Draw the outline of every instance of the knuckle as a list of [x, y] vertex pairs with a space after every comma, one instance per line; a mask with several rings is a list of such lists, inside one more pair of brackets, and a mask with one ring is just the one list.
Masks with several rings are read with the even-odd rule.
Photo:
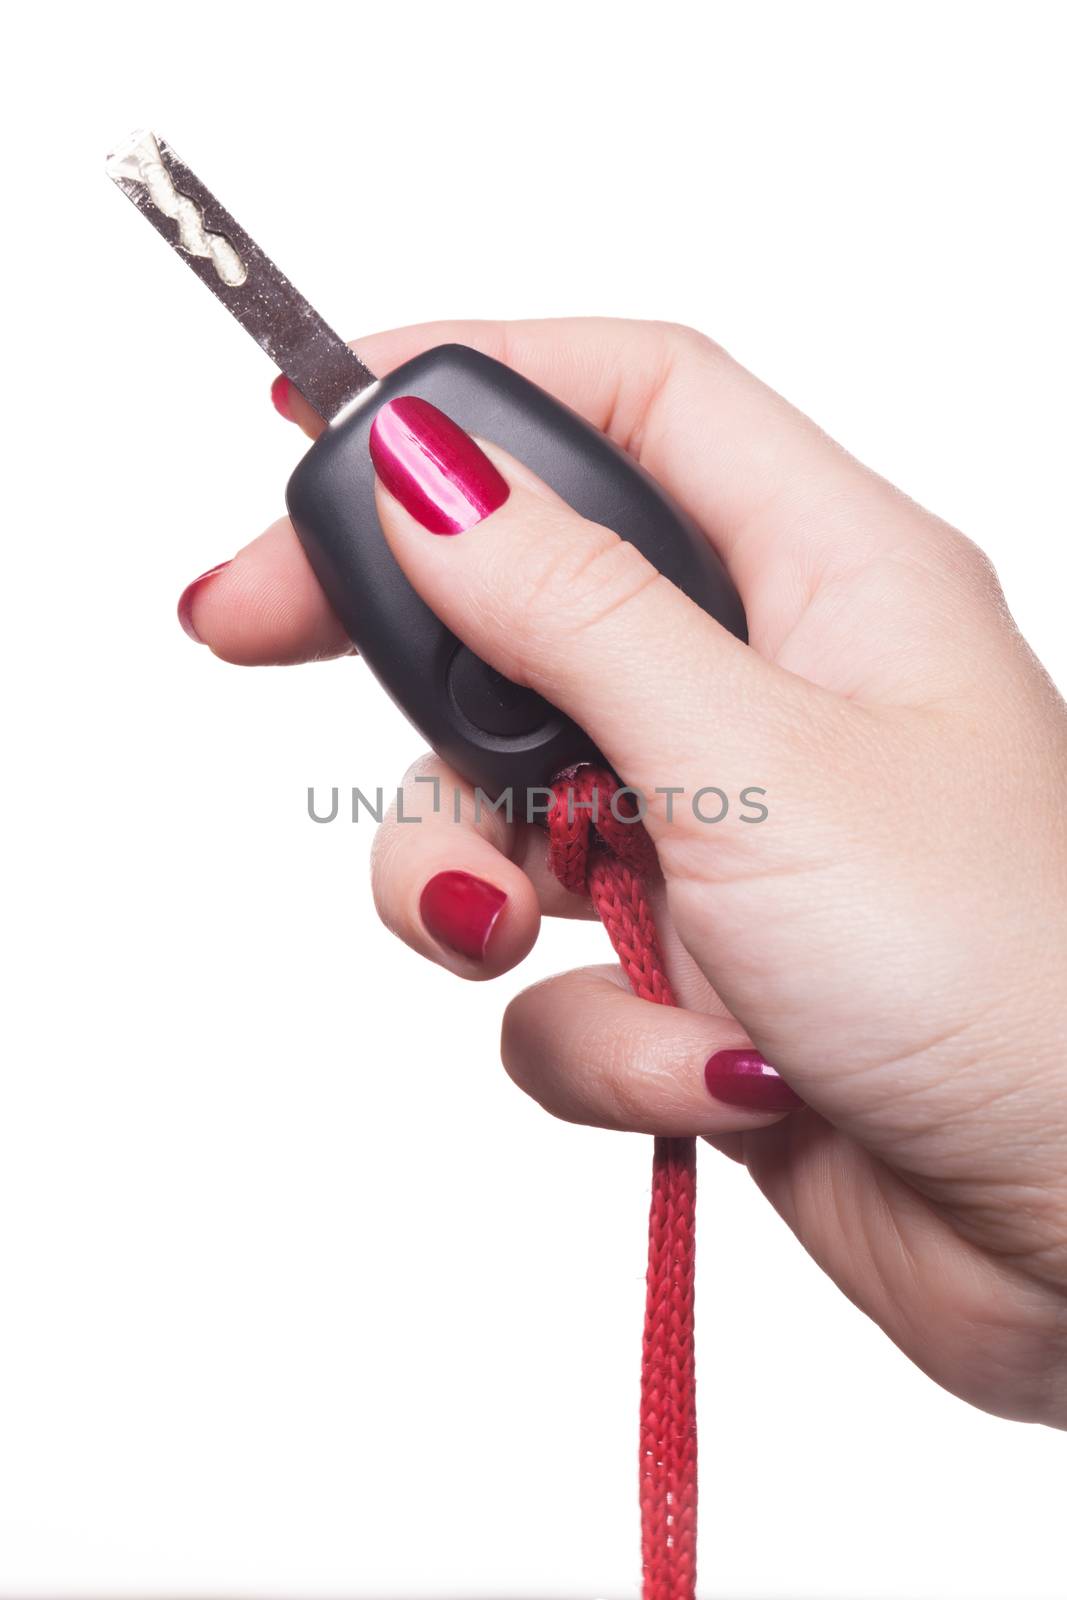
[[677, 323], [667, 323], [662, 325], [664, 367], [667, 374], [688, 363], [700, 366], [704, 371], [709, 368], [729, 369], [735, 365], [726, 349], [706, 333], [689, 325]]
[[672, 351], [680, 354], [687, 353], [715, 356], [723, 354], [722, 348], [705, 333], [687, 324], [667, 321], [661, 324], [662, 333], [666, 344]]
[[628, 453], [641, 460], [648, 438], [649, 430], [660, 425], [657, 421], [664, 397], [672, 388], [675, 378], [686, 372], [703, 372], [728, 362], [727, 354], [705, 334], [690, 326], [674, 322], [659, 321], [648, 324], [648, 343], [645, 352], [645, 381], [639, 387], [636, 415], [630, 414], [620, 405], [620, 397], [626, 393], [625, 385], [620, 389], [607, 431], [620, 442]]
[[606, 1126], [626, 1131], [643, 1131], [647, 1129], [649, 1115], [646, 1092], [640, 1076], [635, 1074], [624, 1041], [619, 1040], [607, 1051], [597, 1078], [598, 1097], [603, 1109], [601, 1121]]
[[1003, 602], [1003, 593], [996, 569], [991, 559], [985, 551], [967, 536], [957, 532], [951, 542], [951, 557], [964, 580], [983, 595], [994, 600], [999, 604]]
[[549, 557], [539, 563], [522, 599], [523, 634], [535, 647], [548, 645], [552, 650], [599, 631], [630, 609], [649, 587], [664, 580], [634, 546], [600, 525], [586, 523], [582, 538], [568, 537], [558, 541]]
[[501, 1059], [508, 1076], [521, 1089], [537, 1100], [536, 1071], [532, 1069], [532, 1063], [538, 1052], [539, 1045], [541, 1005], [538, 998], [545, 985], [539, 984], [520, 993], [506, 1007], [502, 1018], [500, 1047]]
[[606, 981], [596, 968], [542, 981], [519, 995], [505, 1009], [501, 1030], [501, 1060], [510, 1079], [551, 1115], [569, 1122], [619, 1130], [644, 1131], [650, 1126], [647, 1091], [640, 1074], [634, 1070], [631, 1045], [626, 1032], [605, 1024], [605, 1016], [595, 1004], [589, 1017], [572, 1015], [563, 1036], [556, 1021], [563, 984], [574, 998], [585, 987], [592, 993]]
[[[586, 1123], [590, 1122], [573, 1065], [571, 1040], [564, 1051], [557, 1026], [559, 985], [568, 981], [557, 976], [542, 981], [516, 996], [505, 1009], [501, 1026], [500, 1051], [502, 1063], [508, 1076], [515, 1085], [551, 1115], [569, 1122]], [[570, 1064], [564, 1067], [560, 1060], [564, 1055]]]
[[996, 568], [987, 553], [966, 534], [946, 523], [937, 521], [929, 539], [936, 566], [942, 578], [953, 585], [963, 594], [1003, 616], [1007, 616], [1007, 604]]

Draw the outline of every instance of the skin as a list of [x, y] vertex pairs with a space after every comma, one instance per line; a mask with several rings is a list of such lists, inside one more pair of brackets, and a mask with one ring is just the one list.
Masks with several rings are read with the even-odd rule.
[[[1067, 1426], [1067, 829], [1067, 709], [1013, 624], [989, 561], [967, 540], [848, 456], [811, 423], [699, 334], [669, 325], [577, 321], [424, 325], [359, 341], [359, 354], [381, 373], [438, 342], [463, 341], [510, 363], [605, 429], [694, 513], [724, 559], [747, 607], [752, 648], [739, 645], [608, 530], [586, 523], [490, 441], [482, 443], [512, 488], [506, 504], [459, 537], [433, 537], [379, 487], [382, 528], [409, 579], [452, 630], [503, 673], [541, 692], [587, 728], [619, 774], [651, 797], [647, 822], [664, 872], [657, 911], [682, 1009], [653, 1008], [634, 999], [611, 967], [564, 973], [518, 996], [503, 1018], [503, 1058], [510, 1076], [555, 1115], [604, 1127], [703, 1136], [740, 1162], [829, 1276], [935, 1381], [1000, 1416]], [[540, 916], [582, 912], [545, 873], [543, 837], [489, 815], [460, 827], [431, 815], [420, 828], [383, 826], [375, 848], [374, 892], [382, 920], [419, 952], [466, 978], [492, 977], [519, 962], [535, 941]], [[195, 631], [221, 658], [246, 664], [316, 659], [350, 649], [284, 520], [193, 595]], [[421, 887], [444, 868], [466, 870], [501, 887], [509, 900], [480, 965], [442, 950], [418, 920]], [[702, 1078], [709, 1054], [752, 1042], [807, 1103], [789, 1116], [756, 1115], [712, 1100]], [[704, 825], [651, 792], [663, 785], [766, 788], [767, 823]], [[430, 756], [408, 774], [406, 810], [426, 812], [429, 792], [415, 774], [460, 782]], [[313, 436], [320, 420], [293, 394], [292, 414]]]

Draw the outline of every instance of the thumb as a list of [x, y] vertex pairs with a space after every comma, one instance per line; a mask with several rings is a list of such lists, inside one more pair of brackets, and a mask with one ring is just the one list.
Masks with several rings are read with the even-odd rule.
[[649, 826], [655, 834], [663, 809], [655, 790], [716, 785], [732, 798], [747, 786], [762, 785], [770, 768], [799, 767], [812, 742], [808, 724], [832, 697], [759, 657], [659, 574], [636, 548], [609, 529], [583, 519], [518, 462], [491, 444], [479, 445], [437, 408], [417, 397], [402, 397], [380, 408], [369, 443], [378, 479], [378, 511], [386, 538], [410, 582], [444, 623], [481, 657], [514, 681], [537, 691], [583, 726], [618, 772], [649, 799]]

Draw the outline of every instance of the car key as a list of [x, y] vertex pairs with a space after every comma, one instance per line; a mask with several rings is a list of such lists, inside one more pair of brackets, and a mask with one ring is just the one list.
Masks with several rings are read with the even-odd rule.
[[163, 140], [141, 131], [107, 159], [108, 174], [254, 338], [328, 425], [292, 473], [286, 493], [289, 514], [314, 572], [343, 627], [378, 679], [439, 756], [493, 801], [511, 790], [513, 808], [525, 806], [532, 791], [544, 793], [561, 770], [601, 758], [589, 736], [531, 689], [515, 684], [475, 655], [443, 625], [407, 582], [379, 527], [368, 438], [376, 410], [401, 394], [419, 396], [442, 409], [467, 431], [502, 446], [540, 476], [583, 517], [604, 524], [635, 545], [658, 570], [740, 639], [747, 637], [740, 599], [703, 532], [642, 468], [599, 431], [520, 374], [479, 352], [457, 344], [433, 348], [379, 379], [358, 359]]

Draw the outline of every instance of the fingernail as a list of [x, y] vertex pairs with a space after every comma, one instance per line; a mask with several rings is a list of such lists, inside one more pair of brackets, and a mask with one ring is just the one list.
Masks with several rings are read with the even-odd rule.
[[705, 1083], [710, 1094], [723, 1103], [759, 1112], [782, 1112], [796, 1109], [805, 1103], [758, 1052], [750, 1048], [725, 1050], [713, 1054], [705, 1064]]
[[477, 524], [508, 499], [509, 485], [478, 445], [442, 411], [418, 397], [407, 396], [385, 403], [377, 413], [370, 434], [370, 452], [377, 476], [403, 507], [427, 529], [436, 534], [455, 535]]
[[443, 871], [431, 878], [423, 889], [420, 901], [420, 913], [424, 926], [435, 940], [449, 950], [477, 961], [483, 960], [490, 936], [507, 902], [507, 895], [494, 885], [463, 871]]
[[203, 573], [186, 587], [179, 598], [177, 609], [178, 620], [186, 633], [194, 642], [203, 643], [193, 624], [191, 614], [194, 600], [201, 587], [214, 576], [230, 565], [232, 561], [228, 560]]
[[284, 419], [293, 421], [290, 406], [290, 381], [285, 374], [279, 374], [274, 380], [271, 386], [271, 398], [275, 408]]

